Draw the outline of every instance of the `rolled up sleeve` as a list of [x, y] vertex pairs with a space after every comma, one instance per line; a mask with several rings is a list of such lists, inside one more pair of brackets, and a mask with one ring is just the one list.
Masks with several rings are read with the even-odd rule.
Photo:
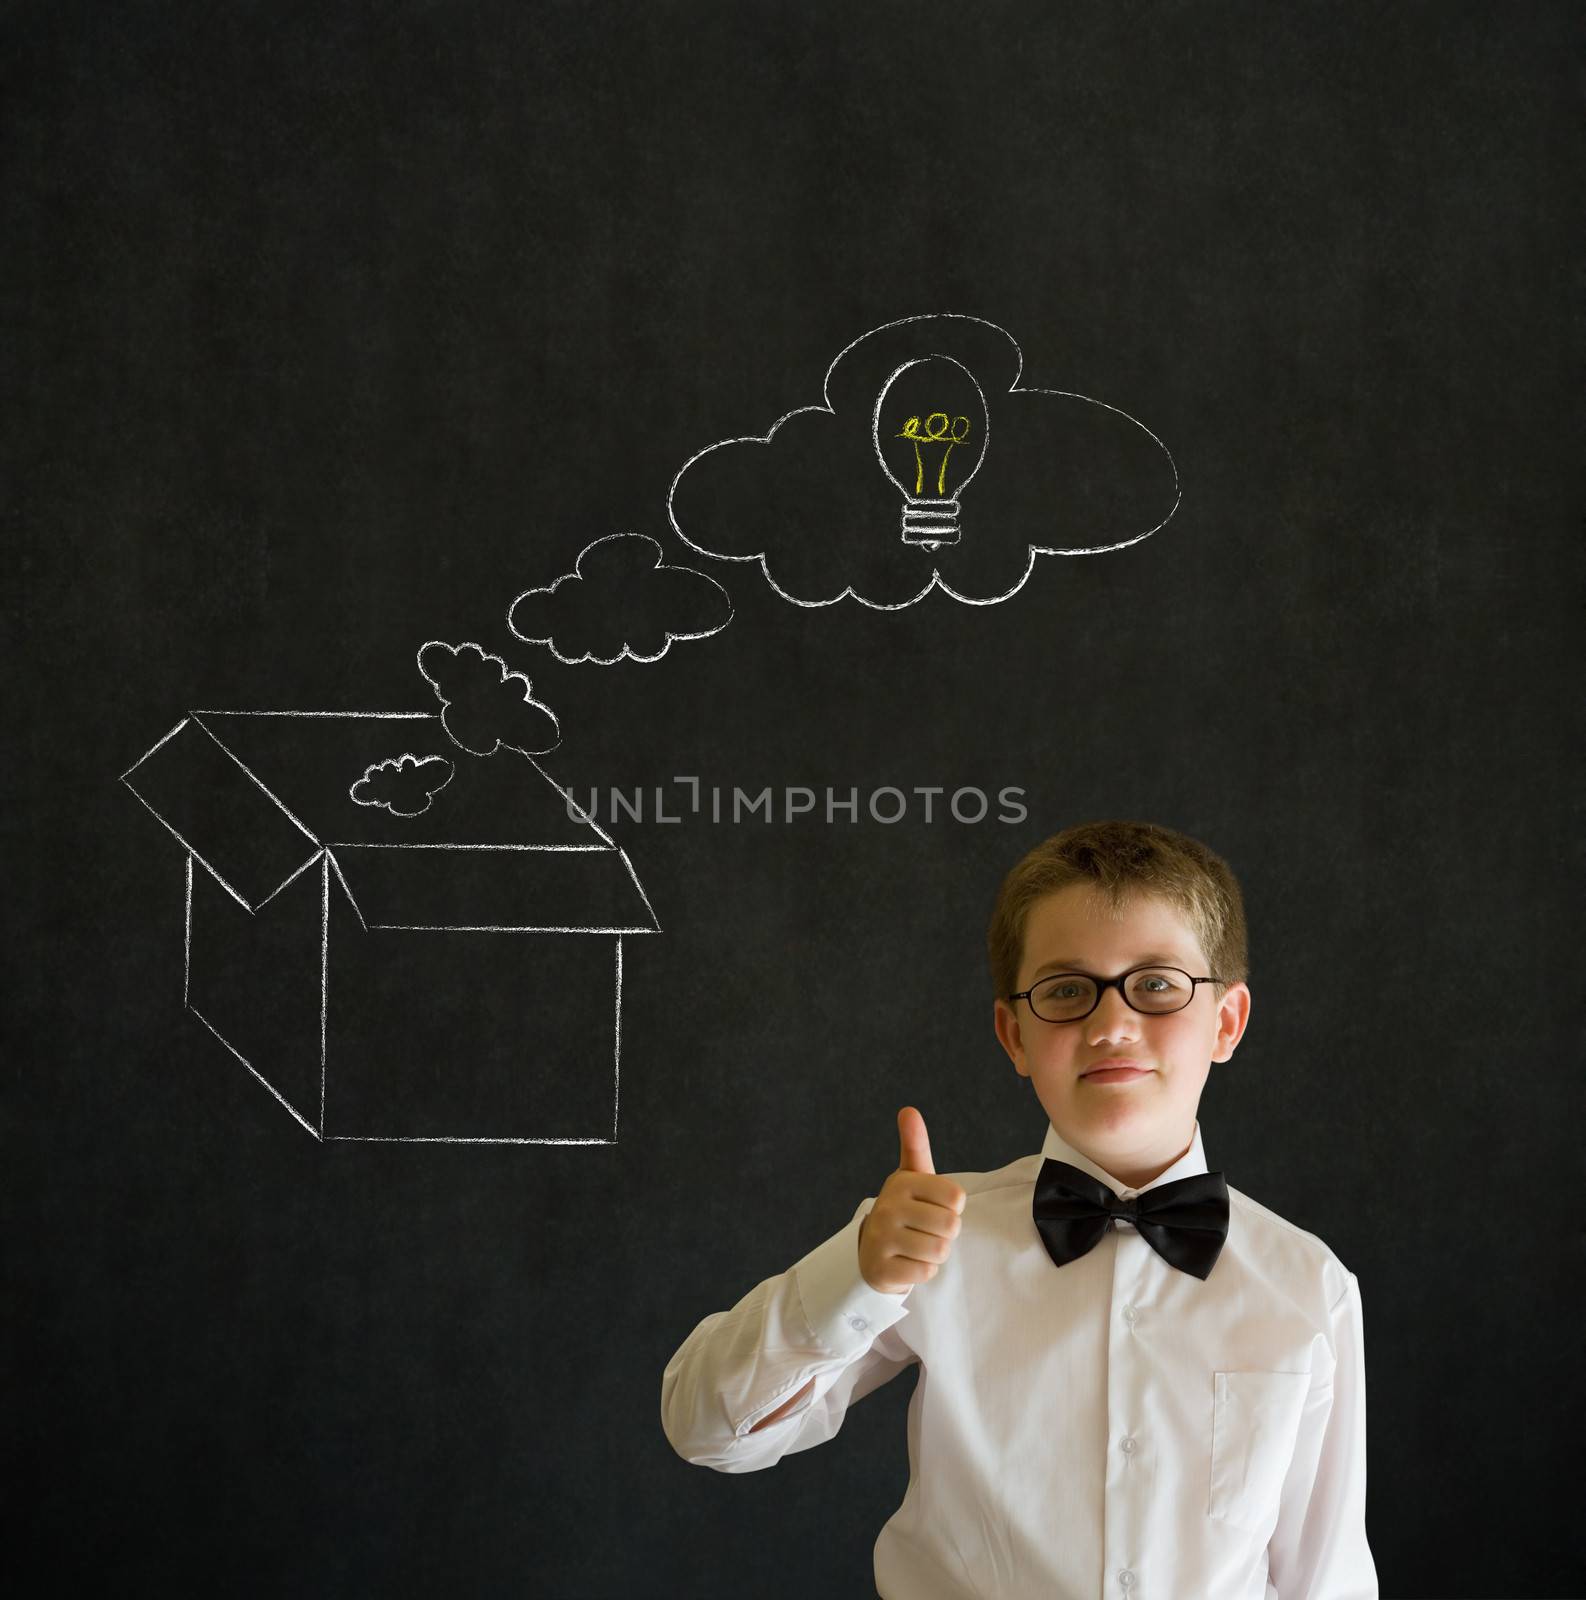
[[[747, 1472], [770, 1466], [788, 1452], [812, 1447], [837, 1434], [848, 1404], [873, 1390], [917, 1358], [898, 1340], [881, 1337], [908, 1314], [907, 1297], [873, 1290], [858, 1270], [858, 1230], [875, 1199], [862, 1201], [849, 1223], [782, 1273], [762, 1281], [729, 1310], [708, 1315], [692, 1331], [664, 1369], [661, 1396], [661, 1422], [668, 1441], [684, 1460], [726, 1472]], [[814, 1379], [812, 1393], [789, 1413], [756, 1433], [754, 1425]]]

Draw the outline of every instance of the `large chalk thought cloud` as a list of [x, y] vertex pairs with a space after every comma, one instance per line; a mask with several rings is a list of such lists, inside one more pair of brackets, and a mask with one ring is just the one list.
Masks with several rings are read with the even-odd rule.
[[513, 633], [527, 642], [546, 644], [560, 662], [611, 665], [625, 657], [651, 663], [665, 654], [673, 641], [705, 638], [723, 628], [734, 614], [726, 591], [714, 580], [689, 568], [664, 564], [661, 544], [644, 534], [618, 533], [595, 540], [578, 556], [574, 571], [519, 595], [508, 610], [507, 623]]
[[980, 318], [952, 314], [901, 319], [866, 334], [841, 351], [825, 374], [824, 403], [789, 411], [764, 434], [718, 441], [683, 464], [668, 493], [672, 527], [689, 547], [719, 559], [757, 561], [773, 590], [796, 605], [825, 606], [849, 596], [874, 609], [898, 609], [920, 600], [934, 587], [967, 604], [996, 604], [1021, 588], [1039, 555], [1094, 555], [1136, 544], [1166, 524], [1180, 500], [1177, 470], [1165, 445], [1145, 424], [1104, 401], [1062, 390], [1021, 387], [1022, 355], [1010, 333]]
[[455, 647], [437, 640], [422, 645], [417, 657], [419, 669], [432, 686], [443, 707], [441, 721], [446, 732], [459, 747], [477, 756], [488, 757], [504, 746], [528, 756], [548, 753], [560, 743], [559, 722], [549, 707], [532, 698], [530, 680], [523, 674], [509, 671], [503, 659], [486, 653], [482, 647], [469, 641]]

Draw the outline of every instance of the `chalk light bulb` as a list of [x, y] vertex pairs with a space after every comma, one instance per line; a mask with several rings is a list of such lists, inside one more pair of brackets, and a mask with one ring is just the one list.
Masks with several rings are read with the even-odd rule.
[[907, 362], [894, 371], [879, 393], [873, 415], [873, 443], [882, 468], [904, 496], [901, 541], [928, 549], [959, 542], [960, 493], [979, 469], [987, 443], [987, 417], [983, 393], [970, 371], [953, 357], [936, 354]]

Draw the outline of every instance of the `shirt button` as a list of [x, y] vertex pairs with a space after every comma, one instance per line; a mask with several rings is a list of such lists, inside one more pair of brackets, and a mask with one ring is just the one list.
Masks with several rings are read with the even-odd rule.
[[855, 1315], [848, 1318], [851, 1327], [858, 1331], [862, 1331], [868, 1328], [868, 1323], [866, 1319], [860, 1316]]
[[1127, 1591], [1133, 1586], [1136, 1576], [1131, 1569], [1126, 1569], [1121, 1570], [1118, 1576], [1121, 1585]]
[[1123, 1439], [1121, 1447], [1126, 1454], [1133, 1454], [1137, 1448], [1137, 1442], [1131, 1435]]
[[1125, 1306], [1122, 1311], [1122, 1316], [1126, 1323], [1132, 1327], [1136, 1321], [1138, 1314], [1134, 1306], [1131, 1304]]

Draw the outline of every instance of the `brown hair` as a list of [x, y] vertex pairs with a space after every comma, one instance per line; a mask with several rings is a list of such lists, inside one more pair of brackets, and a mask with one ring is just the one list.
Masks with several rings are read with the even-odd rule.
[[998, 892], [988, 932], [988, 953], [995, 996], [1005, 999], [1015, 988], [1023, 955], [1025, 928], [1030, 907], [1040, 898], [1076, 883], [1088, 883], [1115, 917], [1136, 894], [1154, 895], [1170, 903], [1185, 918], [1209, 962], [1209, 975], [1222, 980], [1214, 990], [1219, 1000], [1229, 984], [1248, 978], [1247, 930], [1240, 887], [1228, 863], [1197, 840], [1164, 826], [1132, 821], [1101, 821], [1072, 826], [1034, 846], [1006, 875]]

